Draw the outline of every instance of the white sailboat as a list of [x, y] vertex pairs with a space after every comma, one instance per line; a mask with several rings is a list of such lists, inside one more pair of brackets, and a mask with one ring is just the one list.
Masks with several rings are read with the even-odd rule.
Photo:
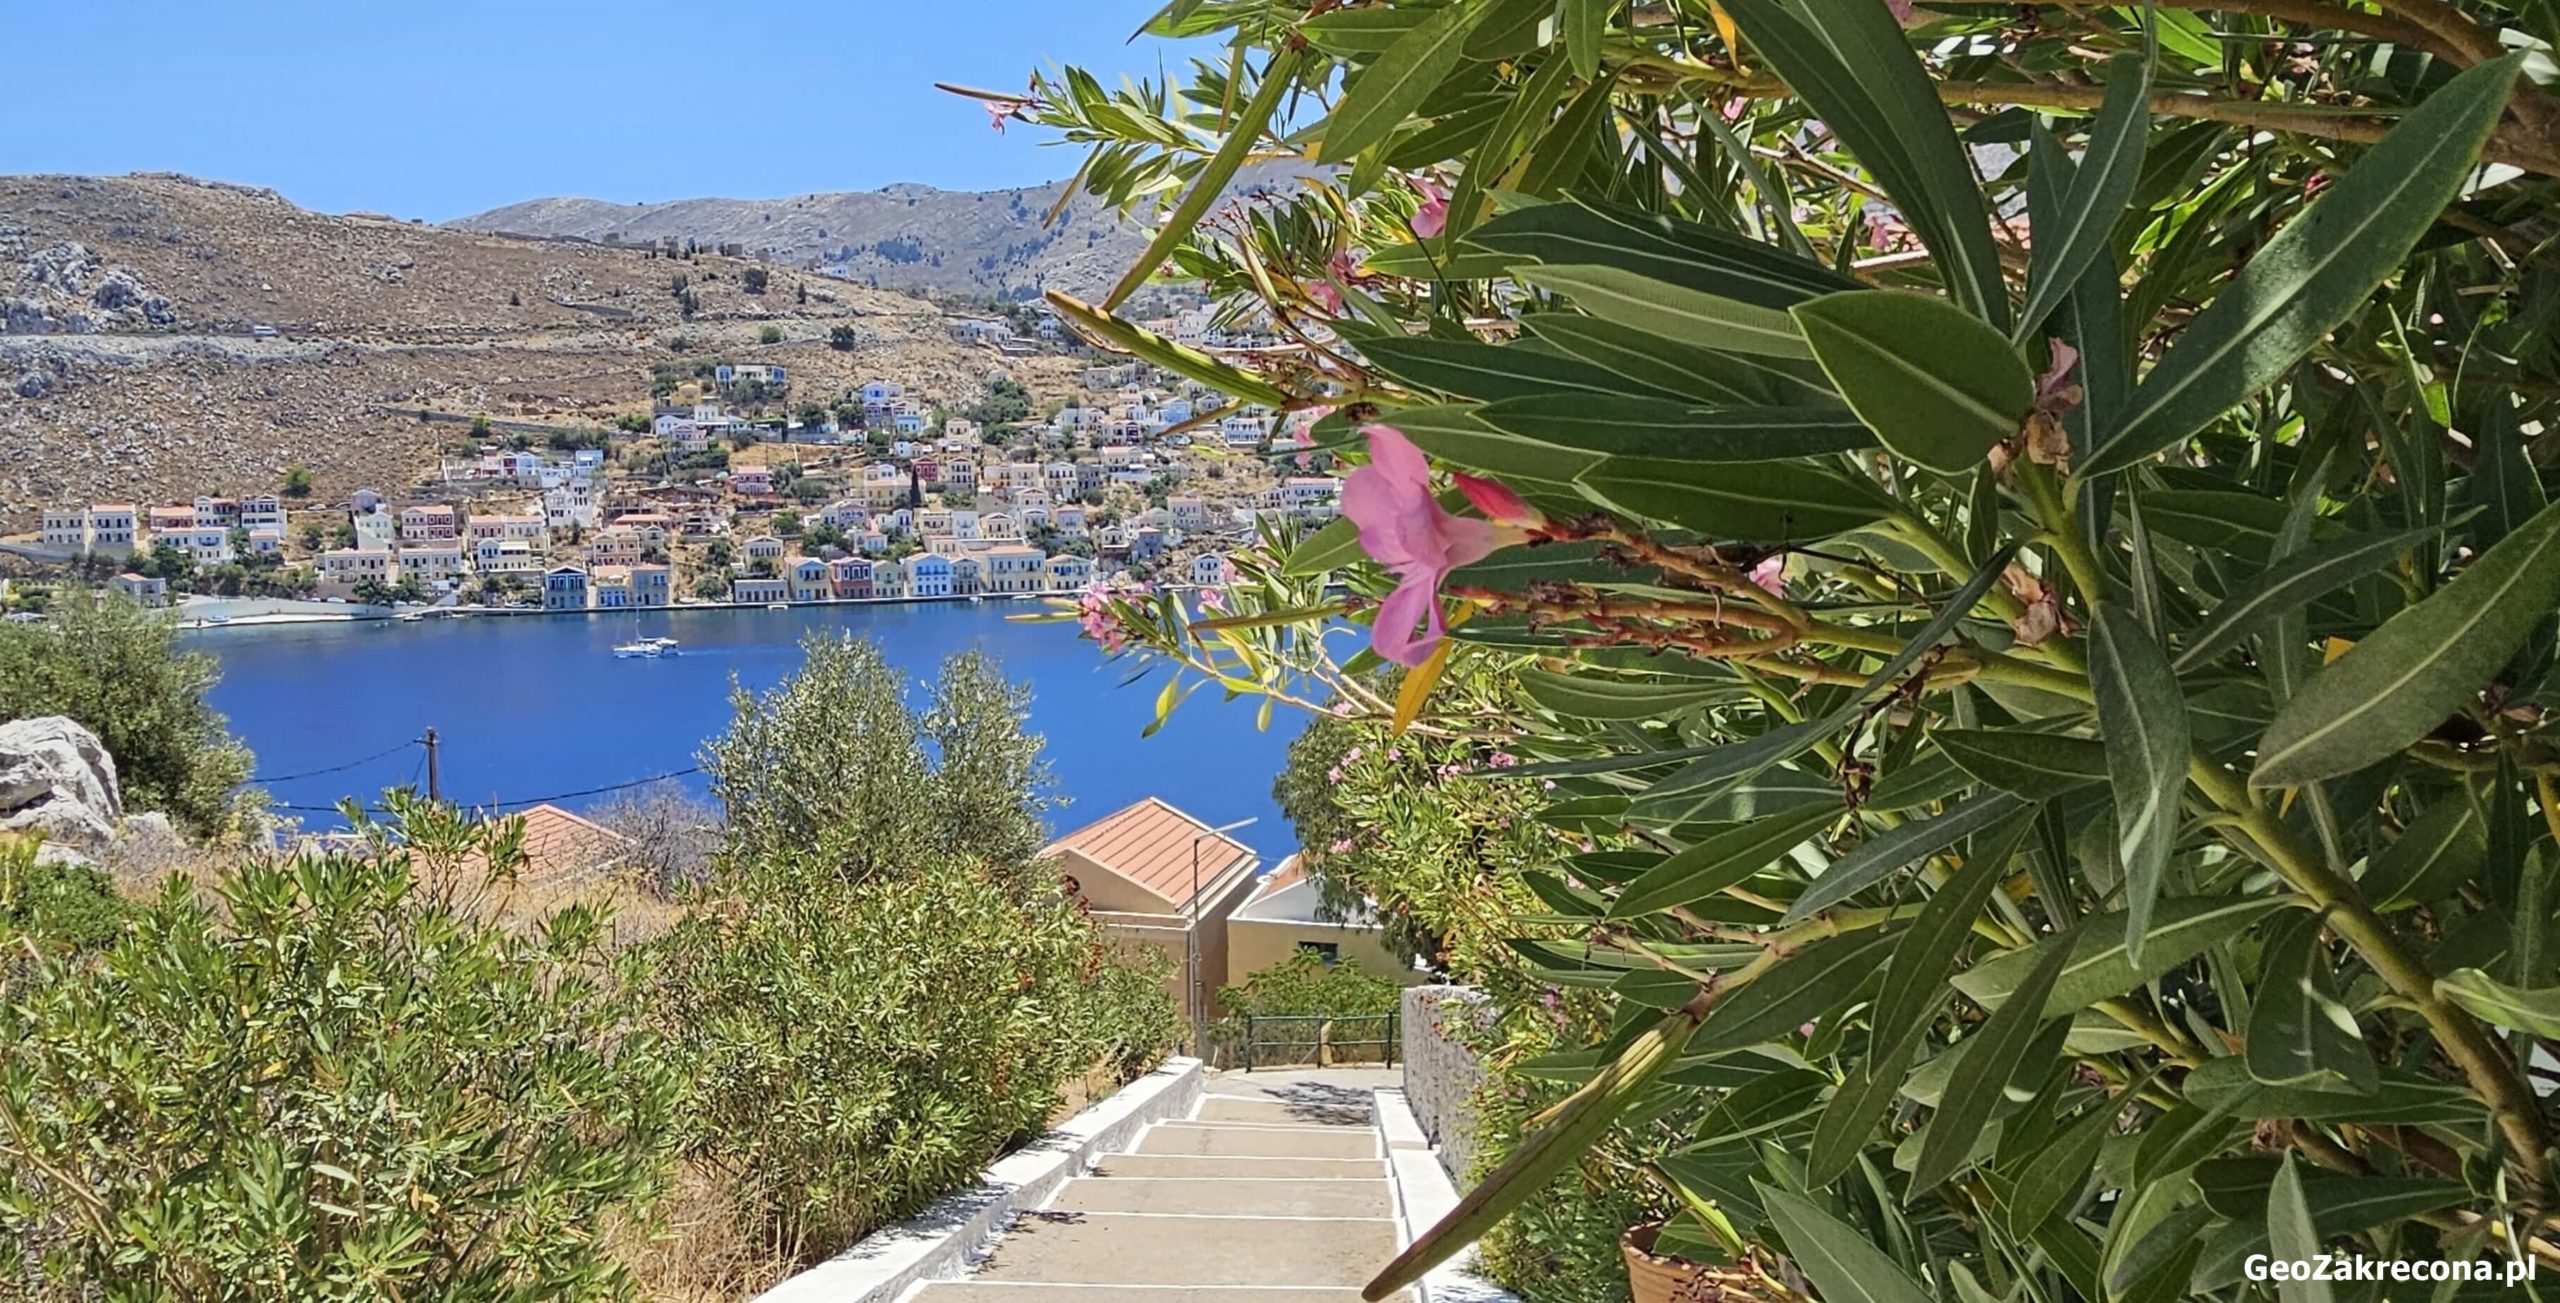
[[668, 637], [642, 637], [638, 631], [637, 610], [632, 614], [632, 637], [627, 641], [614, 646], [613, 653], [616, 658], [665, 658], [677, 656], [678, 640]]

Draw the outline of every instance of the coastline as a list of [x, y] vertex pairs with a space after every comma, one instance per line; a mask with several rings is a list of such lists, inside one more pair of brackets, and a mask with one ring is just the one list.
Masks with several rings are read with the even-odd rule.
[[721, 611], [972, 603], [1016, 603], [1075, 598], [1071, 592], [851, 598], [793, 602], [686, 601], [662, 606], [593, 607], [559, 610], [531, 607], [415, 607], [343, 606], [295, 602], [294, 607], [322, 607], [326, 609], [267, 610], [236, 615], [209, 616], [201, 613], [208, 606], [259, 599], [190, 598], [177, 606], [180, 630], [190, 632], [226, 629], [369, 622], [420, 623], [460, 619], [548, 617], [592, 617], [700, 611]]

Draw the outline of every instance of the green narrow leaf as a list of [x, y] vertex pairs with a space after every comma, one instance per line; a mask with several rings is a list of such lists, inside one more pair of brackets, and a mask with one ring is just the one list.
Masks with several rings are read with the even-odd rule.
[[1090, 305], [1054, 289], [1045, 296], [1074, 329], [1113, 351], [1127, 353], [1244, 400], [1275, 408], [1287, 407], [1290, 395], [1268, 382], [1119, 318], [1106, 309]]
[[2139, 965], [2142, 942], [2181, 823], [2180, 804], [2192, 747], [2183, 696], [2160, 645], [2138, 619], [2114, 603], [2100, 602], [2089, 639], [2091, 673], [2114, 796], [2132, 962]]
[[1610, 918], [1629, 918], [1684, 906], [1713, 896], [1761, 872], [1798, 847], [1844, 812], [1837, 801], [1813, 804], [1756, 819], [1706, 838], [1670, 857], [1624, 888], [1609, 909]]
[[1757, 1182], [1763, 1205], [1782, 1237], [1789, 1256], [1819, 1290], [1824, 1303], [1932, 1303], [1931, 1295], [1905, 1273], [1900, 1266], [1861, 1233], [1838, 1220], [1820, 1206], [1792, 1192]]
[[1615, 1117], [1646, 1093], [1672, 1063], [1699, 1024], [1696, 1016], [1685, 1011], [1670, 1014], [1636, 1038], [1614, 1062], [1559, 1106], [1547, 1127], [1522, 1142], [1503, 1163], [1468, 1192], [1450, 1212], [1402, 1251], [1363, 1290], [1364, 1299], [1382, 1299], [1420, 1280], [1432, 1268], [1471, 1244], [1514, 1208], [1540, 1192], [1556, 1174], [1577, 1160], [1604, 1134]]
[[1541, 486], [1552, 486], [1561, 494], [1574, 494], [1573, 484], [1579, 475], [1604, 459], [1598, 454], [1529, 439], [1492, 429], [1477, 418], [1475, 406], [1441, 405], [1395, 411], [1382, 418], [1433, 458], [1504, 482], [1527, 492]]
[[1733, 540], [1764, 542], [1810, 542], [1864, 527], [1891, 515], [1896, 505], [1872, 483], [1817, 464], [1787, 461], [1714, 464], [1610, 456], [1582, 473], [1578, 481], [1588, 493], [1613, 510]]
[[2344, 175], [2243, 263], [2237, 274], [2183, 331], [2133, 393], [2123, 415], [2079, 473], [2084, 479], [2122, 470], [2173, 447], [2275, 382], [2394, 272], [2460, 190], [2508, 99], [2520, 55], [2478, 64], [2456, 76], [2404, 117]]
[[2342, 657], [2316, 673], [2277, 715], [2261, 740], [2252, 786], [2291, 787], [2356, 771], [2417, 741], [2473, 700], [2480, 687], [2504, 665], [2531, 629], [2548, 617], [2560, 595], [2560, 504], [2548, 507], [2426, 599], [2396, 615]]
[[1932, 895], [1893, 952], [1873, 1015], [1870, 1056], [1887, 1055], [1921, 1041], [1947, 990], [1949, 973], [1965, 939], [2033, 825], [2032, 814], [1975, 835], [1967, 862]]
[[1738, 1049], [1771, 1041], [1843, 1007], [1878, 977], [1878, 967], [1895, 935], [1877, 928], [1816, 940], [1776, 964], [1754, 980], [1727, 992], [1714, 1006], [1690, 1043], [1695, 1052]]
[[2526, 1032], [2544, 1038], [2560, 1038], [2560, 987], [2521, 989], [2498, 981], [2478, 968], [2464, 968], [2436, 981], [2437, 992], [2479, 1017], [2498, 1026]]
[[1925, 1133], [1909, 1191], [1914, 1194], [1932, 1190], [1965, 1165], [2009, 1082], [2024, 1070], [2035, 1070], [2027, 1056], [2044, 1021], [2044, 1008], [2070, 956], [2058, 946], [2036, 963], [2012, 998], [2003, 1002], [1974, 1034], [1959, 1045], [1961, 1060]]
[[[2305, 1264], [2324, 1256], [2324, 1243], [2317, 1231], [2292, 1152], [2286, 1152], [2269, 1197], [2267, 1219], [2267, 1240], [2271, 1256], [2292, 1264]], [[2277, 1283], [2277, 1295], [2281, 1303], [2331, 1303], [2332, 1293], [2326, 1280], [2282, 1280]]]
[[1881, 1116], [1895, 1098], [1921, 1041], [1917, 1038], [1905, 1040], [1897, 1050], [1881, 1052], [1873, 1048], [1848, 1073], [1825, 1106], [1805, 1150], [1807, 1184], [1815, 1189], [1837, 1181], [1854, 1163]]
[[2009, 303], [1982, 193], [1929, 74], [1887, 6], [1859, 3], [1807, 3], [1803, 0], [1727, 0], [1725, 7], [1775, 69], [1878, 180], [1931, 253], [1953, 298], [1976, 317], [2004, 333], [2009, 323]]
[[1366, 555], [1359, 544], [1357, 524], [1346, 516], [1329, 521], [1299, 541], [1292, 549], [1284, 563], [1283, 574], [1294, 577], [1318, 575], [1356, 563]]
[[1982, 463], [1993, 446], [2016, 433], [2034, 401], [2035, 380], [2003, 335], [1953, 305], [1920, 294], [1879, 290], [1836, 293], [1798, 305], [1790, 311], [1815, 357], [1849, 405], [1893, 453], [1948, 475], [1968, 471]]
[[1543, 264], [1515, 269], [1514, 276], [1525, 283], [1563, 295], [1590, 315], [1679, 342], [1739, 353], [1786, 358], [1804, 358], [1812, 355], [1796, 321], [1788, 313], [1720, 296], [1599, 264]]
[[[1273, 56], [1255, 93], [1232, 123], [1226, 124], [1224, 140], [1184, 196], [1167, 215], [1146, 248], [1099, 304], [1101, 314], [1109, 315], [1152, 278], [1178, 246], [1188, 238], [1212, 203], [1223, 196], [1286, 95], [1293, 92], [1304, 53], [1300, 48], [1284, 48]], [[1048, 296], [1054, 304], [1063, 297], [1053, 290]]]
[[2304, 1085], [2316, 1088], [2346, 1088], [2363, 1095], [2378, 1090], [2377, 1070], [2352, 1014], [2338, 997], [2334, 976], [2318, 938], [2326, 913], [2296, 912], [2270, 928], [2262, 959], [2262, 977], [2246, 1026], [2245, 1058], [2251, 1077], [2267, 1085]]
[[2273, 620], [2313, 600], [2386, 568], [2434, 530], [2416, 529], [2391, 534], [2348, 536], [2289, 555], [2231, 591], [2186, 637], [2172, 667], [2182, 674], [2212, 661]]
[[2273, 898], [2236, 897], [2165, 897], [2157, 900], [2139, 964], [2130, 957], [2125, 938], [2126, 917], [2120, 910], [2086, 919], [2070, 932], [1980, 963], [1953, 978], [1956, 989], [1986, 1008], [2008, 997], [2048, 947], [2067, 947], [2073, 952], [2045, 1009], [2048, 1016], [2073, 1012], [2132, 990], [2180, 965], [2214, 944], [2233, 938], [2282, 904]]
[[2110, 778], [2106, 745], [2096, 740], [2020, 730], [1937, 729], [1931, 733], [1931, 741], [1957, 766], [1978, 781], [2036, 801], [2048, 800]]
[[1832, 863], [1790, 906], [1782, 922], [1795, 923], [1844, 900], [1918, 860], [1942, 852], [1967, 837], [1974, 836], [2032, 807], [2029, 803], [2009, 793], [1995, 790], [1970, 797], [1932, 819], [1913, 819], [1870, 838], [1853, 851]]
[[1367, 361], [1401, 383], [1465, 397], [1487, 400], [1547, 394], [1561, 388], [1610, 395], [1625, 393], [1630, 387], [1624, 378], [1568, 356], [1526, 347], [1424, 337], [1383, 337], [1359, 340], [1358, 349]]
[[1861, 423], [1844, 410], [1758, 407], [1700, 408], [1677, 402], [1633, 396], [1557, 395], [1499, 400], [1473, 410], [1474, 419], [1491, 428], [1521, 437], [1602, 455], [1648, 457], [1691, 462], [1755, 462], [1787, 460], [1872, 446], [1875, 440]]
[[1723, 704], [1749, 697], [1739, 683], [1704, 681], [1683, 683], [1614, 679], [1592, 674], [1567, 675], [1535, 670], [1522, 670], [1518, 677], [1523, 690], [1541, 707], [1572, 718], [1609, 721], [1627, 721], [1666, 718], [1700, 705]]
[[1577, 75], [1587, 80], [1596, 76], [1600, 63], [1600, 45], [1615, 0], [1564, 0], [1564, 32], [1566, 49]]
[[[2090, 267], [2109, 254], [2111, 233], [2125, 215], [2140, 176], [2150, 122], [2148, 65], [2140, 55], [2129, 53], [2110, 58], [2104, 78], [2106, 97], [2090, 126], [2087, 144], [2053, 217], [2037, 214], [2034, 229], [2041, 234], [2032, 244], [2030, 290], [2015, 333], [2021, 343], [2033, 336], [2071, 293]], [[2038, 135], [2033, 149], [2060, 148], [2049, 136]]]
[[2029, 1155], [2019, 1169], [2007, 1198], [2000, 1203], [2011, 1235], [2024, 1238], [2043, 1225], [2087, 1185], [2106, 1140], [2122, 1110], [2124, 1094], [2101, 1098], [2089, 1111], [2048, 1144]]
[[1347, 87], [1338, 106], [1322, 126], [1317, 156], [1322, 163], [1344, 163], [1403, 124], [1460, 64], [1469, 27], [1479, 9], [1471, 4], [1451, 4], [1435, 10], [1392, 44]]
[[1841, 290], [1863, 288], [1859, 281], [1821, 264], [1728, 231], [1577, 195], [1568, 202], [1531, 205], [1496, 217], [1469, 234], [1472, 243], [1543, 263], [1603, 265], [1715, 296], [1782, 311], [1807, 298]]
[[1635, 381], [1652, 390], [1670, 389], [1678, 398], [1704, 406], [1751, 405], [1766, 402], [1774, 389], [1769, 372], [1728, 355], [1667, 339], [1615, 323], [1575, 313], [1547, 312], [1529, 316], [1523, 323], [1533, 336], [1574, 357]]

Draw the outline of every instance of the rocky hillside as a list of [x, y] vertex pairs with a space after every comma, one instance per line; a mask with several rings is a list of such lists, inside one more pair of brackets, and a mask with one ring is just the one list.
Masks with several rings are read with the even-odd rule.
[[726, 244], [782, 263], [819, 269], [863, 284], [991, 297], [1054, 287], [1087, 294], [1108, 283], [1143, 249], [1143, 236], [1102, 206], [1081, 198], [1049, 225], [1041, 224], [1062, 188], [1055, 184], [1031, 189], [954, 193], [916, 184], [875, 191], [826, 193], [768, 200], [707, 198], [629, 205], [579, 198], [542, 198], [455, 221], [456, 229], [637, 244], [690, 240], [715, 248]]
[[[875, 374], [957, 403], [975, 396], [997, 357], [951, 340], [942, 312], [926, 301], [740, 257], [663, 258], [646, 249], [490, 235], [361, 215], [333, 216], [301, 210], [272, 192], [160, 174], [119, 177], [0, 176], [0, 528], [27, 529], [43, 505], [110, 498], [169, 499], [272, 488], [289, 465], [311, 466], [324, 500], [365, 484], [391, 489], [431, 469], [452, 427], [421, 424], [417, 410], [595, 424], [646, 408], [652, 367], [708, 357], [787, 364], [796, 401], [828, 401]], [[851, 325], [860, 345], [849, 352], [828, 346], [833, 328]], [[1037, 388], [1045, 365], [1035, 359], [1010, 368]], [[749, 293], [750, 271], [763, 272], [764, 291]]]
[[[883, 288], [916, 288], [976, 298], [1026, 295], [1052, 287], [1091, 297], [1117, 280], [1145, 247], [1145, 232], [1090, 196], [1080, 195], [1052, 222], [1045, 221], [1066, 183], [1023, 189], [957, 193], [909, 183], [876, 191], [823, 193], [768, 200], [697, 198], [653, 204], [619, 204], [584, 198], [544, 198], [506, 206], [451, 223], [456, 229], [630, 244], [694, 243], [713, 248], [727, 246], [780, 263], [807, 267]], [[1289, 189], [1288, 169], [1276, 164], [1247, 169], [1234, 188], [1239, 194]]]

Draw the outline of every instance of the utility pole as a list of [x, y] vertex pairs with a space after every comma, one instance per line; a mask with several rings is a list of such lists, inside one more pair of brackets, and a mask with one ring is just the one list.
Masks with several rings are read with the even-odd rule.
[[428, 727], [424, 732], [422, 740], [425, 750], [425, 765], [428, 797], [432, 801], [441, 799], [439, 760], [439, 737], [436, 728]]

